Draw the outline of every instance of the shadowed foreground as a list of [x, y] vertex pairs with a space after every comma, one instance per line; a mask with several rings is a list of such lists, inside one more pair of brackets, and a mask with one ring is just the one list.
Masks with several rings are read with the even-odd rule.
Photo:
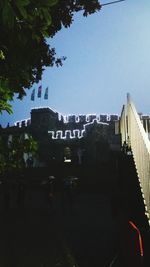
[[[9, 183], [6, 191], [10, 193], [10, 203], [4, 188], [1, 185], [0, 193], [0, 267], [110, 267], [113, 259], [118, 254], [119, 234], [119, 221], [113, 210], [112, 200], [114, 195], [118, 192], [124, 195], [128, 203], [127, 207], [128, 213], [133, 216], [130, 217], [143, 232], [144, 240], [144, 249], [146, 254], [144, 267], [148, 267], [149, 255], [148, 251], [149, 245], [148, 232], [145, 227], [143, 205], [140, 199], [140, 193], [137, 184], [137, 180], [131, 159], [124, 159], [117, 161], [113, 156], [113, 160], [108, 164], [97, 169], [93, 168], [86, 168], [77, 173], [80, 182], [78, 188], [75, 192], [72, 197], [63, 191], [59, 183], [58, 183], [52, 199], [48, 200], [49, 187], [40, 184], [32, 183], [27, 184], [21, 194], [17, 192], [17, 186], [11, 184], [9, 191]], [[57, 180], [60, 182], [60, 176], [64, 178], [67, 174], [59, 169], [56, 173]], [[30, 182], [32, 177], [37, 177], [32, 175], [28, 178]], [[122, 267], [122, 264], [116, 266]]]
[[[102, 194], [81, 193], [77, 195], [71, 208], [65, 203], [63, 208], [60, 201], [61, 199], [59, 195], [57, 195], [54, 200], [54, 209], [52, 210], [43, 207], [39, 208], [23, 209], [25, 210], [12, 209], [7, 212], [1, 212], [1, 219], [0, 224], [1, 228], [0, 247], [0, 266], [30, 267], [65, 266], [79, 266], [83, 267], [98, 266], [108, 266], [115, 252], [115, 233], [116, 229], [111, 216], [109, 201], [107, 196]], [[34, 200], [38, 197], [38, 201], [41, 196], [41, 204], [42, 202], [42, 195], [35, 193]]]

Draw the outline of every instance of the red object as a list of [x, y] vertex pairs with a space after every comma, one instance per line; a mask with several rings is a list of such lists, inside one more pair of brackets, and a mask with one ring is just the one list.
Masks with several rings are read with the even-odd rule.
[[143, 255], [143, 248], [141, 235], [139, 230], [135, 224], [131, 221], [126, 221], [128, 222], [124, 222], [122, 226], [120, 238], [120, 253], [121, 267], [142, 267]]
[[139, 246], [141, 257], [143, 257], [143, 249], [142, 238], [139, 230], [136, 226], [132, 221], [129, 221], [130, 225], [134, 228], [138, 235], [139, 239]]

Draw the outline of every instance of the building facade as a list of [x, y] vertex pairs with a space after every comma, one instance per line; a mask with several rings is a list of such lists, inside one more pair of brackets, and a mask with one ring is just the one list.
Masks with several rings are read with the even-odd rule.
[[[35, 166], [43, 165], [47, 165], [53, 162], [63, 162], [69, 160], [75, 164], [94, 163], [105, 161], [109, 156], [109, 151], [120, 145], [120, 137], [116, 127], [119, 119], [118, 115], [114, 115], [102, 114], [98, 115], [94, 114], [80, 115], [69, 115], [65, 116], [49, 108], [35, 108], [31, 110], [31, 118], [16, 122], [14, 126], [0, 129], [1, 138], [5, 139], [10, 142], [16, 136], [26, 138], [30, 135], [38, 142], [38, 159], [36, 159]], [[27, 161], [29, 155], [25, 155], [25, 161]]]

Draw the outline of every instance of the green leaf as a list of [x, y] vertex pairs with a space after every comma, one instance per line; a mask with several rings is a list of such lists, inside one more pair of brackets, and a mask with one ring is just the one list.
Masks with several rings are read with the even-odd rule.
[[19, 11], [22, 16], [22, 17], [26, 19], [28, 15], [27, 13], [26, 6], [29, 6], [27, 5], [31, 2], [28, 0], [23, 1], [25, 0], [21, 1], [23, 0], [16, 0], [15, 3]]
[[14, 18], [15, 20], [14, 12], [9, 2], [7, 1], [5, 1], [2, 9], [2, 17], [3, 23], [9, 27], [9, 28], [13, 28], [14, 24]]
[[49, 5], [52, 6], [56, 5], [58, 2], [58, 0], [50, 0], [49, 3], [50, 1]]
[[55, 5], [60, 1], [58, 0], [44, 0], [46, 1], [41, 1], [43, 6], [51, 7]]
[[0, 60], [4, 60], [5, 58], [5, 56], [2, 50], [0, 50]]
[[51, 25], [52, 21], [51, 15], [50, 14], [46, 8], [43, 9], [43, 14], [47, 24], [47, 27]]
[[12, 114], [13, 113], [11, 104], [8, 103], [1, 100], [0, 101], [0, 111], [1, 115], [3, 110], [4, 112], [4, 109], [7, 113]]
[[31, 2], [31, 0], [15, 0], [16, 5], [19, 6], [28, 6]]
[[23, 18], [27, 18], [27, 14], [26, 9], [22, 6], [17, 6], [19, 11]]

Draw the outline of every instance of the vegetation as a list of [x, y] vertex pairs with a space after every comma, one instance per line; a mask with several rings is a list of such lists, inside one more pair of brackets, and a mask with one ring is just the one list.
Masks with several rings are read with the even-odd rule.
[[49, 66], [53, 67], [54, 65], [61, 66], [66, 57], [57, 58], [55, 48], [52, 48], [47, 42], [47, 38], [51, 38], [64, 27], [68, 27], [72, 24], [74, 12], [83, 11], [83, 16], [86, 16], [100, 10], [100, 3], [96, 0], [20, 0], [0, 0], [0, 30], [1, 34], [0, 43], [0, 112], [5, 109], [8, 113], [12, 113], [11, 106], [8, 102], [13, 99], [15, 92], [21, 100], [26, 93], [26, 89], [29, 89], [34, 83], [38, 83], [40, 81], [42, 73], [45, 67]]
[[2, 174], [8, 171], [15, 170], [13, 169], [21, 170], [25, 167], [24, 154], [25, 153], [29, 155], [32, 154], [32, 156], [36, 156], [38, 150], [38, 146], [36, 141], [34, 140], [32, 136], [30, 136], [26, 139], [23, 138], [23, 136], [15, 136], [11, 139], [13, 140], [8, 141], [7, 139], [1, 137], [0, 140], [0, 146], [1, 150], [0, 155], [0, 174]]

